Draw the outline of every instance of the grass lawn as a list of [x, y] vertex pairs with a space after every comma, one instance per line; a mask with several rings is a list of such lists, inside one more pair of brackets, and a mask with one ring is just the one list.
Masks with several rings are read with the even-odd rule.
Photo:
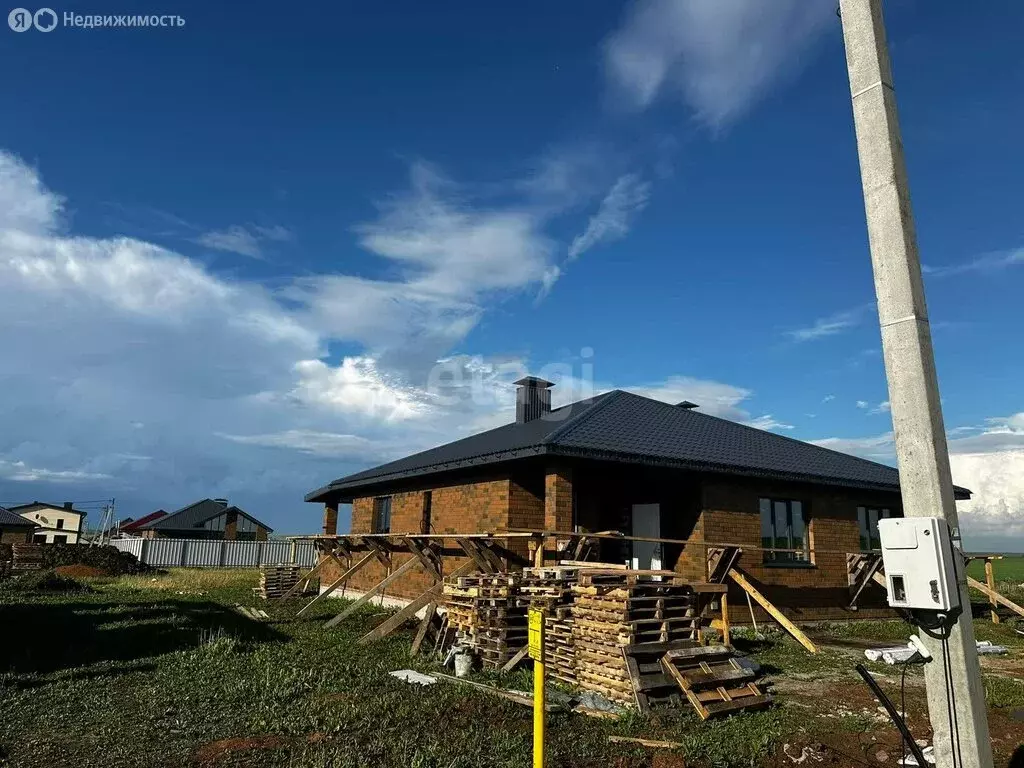
[[[408, 667], [427, 672], [437, 668], [432, 660], [407, 656], [412, 629], [365, 648], [354, 643], [381, 619], [371, 608], [327, 631], [322, 619], [339, 611], [338, 601], [326, 601], [320, 612], [294, 620], [299, 603], [259, 602], [250, 592], [257, 579], [254, 571], [179, 571], [161, 575], [91, 580], [92, 592], [32, 594], [0, 589], [0, 765], [24, 767], [211, 766], [314, 768], [374, 766], [430, 768], [519, 767], [530, 765], [531, 713], [528, 708], [462, 686], [440, 683], [423, 689], [389, 677], [389, 671]], [[783, 636], [736, 640], [762, 662], [775, 681], [780, 707], [703, 724], [691, 710], [648, 718], [630, 714], [615, 722], [566, 713], [549, 715], [549, 767], [620, 768], [699, 766], [783, 766], [806, 750], [827, 755], [833, 765], [878, 765], [874, 755], [881, 749], [898, 756], [894, 732], [852, 669], [862, 652], [852, 647], [848, 625], [821, 628], [826, 647], [814, 657]], [[1024, 639], [1005, 626], [993, 628], [1013, 650], [1011, 656], [985, 661], [998, 765], [1006, 766], [1015, 746], [1024, 741], [1024, 723], [1013, 716], [1024, 703]], [[608, 741], [611, 734], [682, 742], [682, 748], [670, 752]], [[866, 632], [903, 640], [907, 631], [896, 622], [876, 622]], [[270, 622], [251, 622], [232, 608], [237, 603], [265, 608]], [[529, 674], [519, 672], [489, 681], [528, 691]], [[919, 674], [907, 681], [911, 711], [924, 705]], [[885, 688], [898, 695], [898, 677], [891, 668], [876, 666]], [[910, 716], [915, 734], [928, 738], [926, 717]]]

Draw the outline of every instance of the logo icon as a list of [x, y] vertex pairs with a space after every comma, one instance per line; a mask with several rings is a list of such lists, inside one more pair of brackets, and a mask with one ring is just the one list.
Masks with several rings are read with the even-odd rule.
[[33, 15], [31, 11], [23, 8], [15, 8], [9, 12], [8, 19], [9, 27], [16, 32], [23, 32], [32, 28], [33, 24]]
[[51, 32], [57, 25], [57, 15], [52, 9], [43, 7], [36, 11], [33, 18], [35, 26], [40, 32]]

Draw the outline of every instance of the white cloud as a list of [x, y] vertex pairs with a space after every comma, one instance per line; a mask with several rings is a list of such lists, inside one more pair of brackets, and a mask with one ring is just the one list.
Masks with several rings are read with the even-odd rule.
[[974, 272], [991, 273], [1016, 265], [1024, 265], [1024, 247], [1018, 249], [987, 254], [962, 263], [940, 266], [923, 266], [923, 272], [928, 275], [938, 277], [957, 275]]
[[574, 239], [569, 249], [568, 256], [569, 260], [575, 259], [596, 245], [622, 238], [628, 233], [632, 220], [646, 206], [650, 192], [650, 184], [643, 181], [637, 174], [628, 174], [620, 177], [602, 201], [596, 214], [590, 218], [586, 230]]
[[674, 376], [659, 384], [636, 387], [627, 387], [628, 391], [665, 402], [676, 404], [685, 400], [696, 403], [702, 413], [732, 420], [757, 428], [767, 430], [789, 430], [794, 428], [792, 425], [779, 421], [769, 414], [753, 417], [743, 404], [753, 395], [752, 390], [716, 381], [682, 376]]
[[195, 239], [197, 243], [211, 249], [235, 253], [253, 258], [262, 259], [264, 255], [262, 241], [271, 240], [280, 242], [291, 239], [290, 231], [279, 225], [267, 227], [254, 225], [250, 227], [235, 225], [223, 230], [216, 230], [203, 233]]
[[832, 437], [807, 441], [813, 444], [840, 452], [859, 456], [876, 461], [890, 461], [895, 455], [893, 432], [888, 432], [883, 434], [859, 438], [848, 438]]
[[328, 406], [340, 412], [383, 421], [400, 421], [425, 416], [429, 408], [425, 396], [414, 388], [392, 381], [379, 371], [376, 361], [368, 357], [345, 357], [339, 366], [333, 367], [320, 360], [304, 360], [295, 365], [300, 379], [291, 396], [305, 404]]
[[855, 402], [858, 409], [867, 409], [871, 406], [867, 401], [859, 400]]
[[804, 342], [816, 340], [841, 333], [860, 324], [863, 319], [867, 307], [861, 307], [841, 312], [822, 318], [817, 319], [811, 326], [787, 331], [786, 335], [795, 342]]
[[834, 3], [827, 0], [695, 0], [639, 0], [632, 4], [622, 27], [606, 42], [605, 61], [608, 77], [615, 92], [633, 108], [647, 108], [663, 91], [684, 98], [701, 120], [716, 127], [742, 114], [784, 75], [806, 62], [812, 45], [830, 25], [835, 26]]
[[829, 394], [822, 398], [822, 403], [825, 403], [830, 402], [836, 399], [836, 396], [833, 394]]
[[102, 473], [88, 472], [80, 470], [58, 470], [28, 465], [23, 461], [18, 460], [12, 461], [0, 459], [0, 478], [17, 482], [30, 482], [67, 483], [91, 480], [106, 480], [111, 479], [110, 475]]
[[379, 447], [367, 438], [352, 434], [343, 434], [323, 432], [307, 429], [292, 429], [272, 434], [244, 435], [235, 435], [219, 434], [220, 437], [238, 443], [265, 447], [289, 449], [311, 454], [362, 461], [371, 461], [380, 455]]
[[868, 412], [872, 415], [876, 415], [890, 412], [891, 408], [890, 402], [887, 400], [881, 402], [876, 406]]
[[45, 188], [37, 172], [13, 155], [0, 151], [0, 230], [15, 230], [30, 234], [48, 231], [55, 229], [63, 206], [63, 199]]
[[[972, 499], [958, 502], [962, 527], [969, 538], [967, 544], [971, 549], [970, 538], [985, 538], [990, 541], [1024, 536], [1024, 413], [990, 419], [983, 428], [961, 427], [950, 431], [948, 442], [953, 483], [972, 490]], [[894, 463], [895, 447], [893, 432], [862, 438], [830, 438], [811, 441], [817, 445], [879, 461]], [[979, 432], [968, 437], [954, 437], [969, 432]]]
[[[769, 431], [776, 430], [791, 430], [795, 428], [793, 425], [778, 421], [771, 414], [767, 414], [744, 422], [747, 425], [755, 428]], [[809, 418], [814, 418], [814, 414], [808, 414]]]

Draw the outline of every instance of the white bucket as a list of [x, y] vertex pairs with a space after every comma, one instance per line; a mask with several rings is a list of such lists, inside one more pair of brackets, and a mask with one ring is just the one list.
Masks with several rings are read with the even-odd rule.
[[471, 671], [472, 665], [472, 655], [468, 652], [461, 652], [454, 655], [454, 665], [456, 677], [462, 678], [468, 676]]

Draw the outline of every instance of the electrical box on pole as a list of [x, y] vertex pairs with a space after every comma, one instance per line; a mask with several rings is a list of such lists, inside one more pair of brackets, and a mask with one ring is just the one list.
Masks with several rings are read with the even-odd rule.
[[944, 519], [936, 517], [894, 518], [880, 520], [878, 526], [887, 585], [889, 606], [898, 608], [928, 610], [948, 613], [960, 606], [959, 590], [954, 562], [955, 554], [948, 525]]

